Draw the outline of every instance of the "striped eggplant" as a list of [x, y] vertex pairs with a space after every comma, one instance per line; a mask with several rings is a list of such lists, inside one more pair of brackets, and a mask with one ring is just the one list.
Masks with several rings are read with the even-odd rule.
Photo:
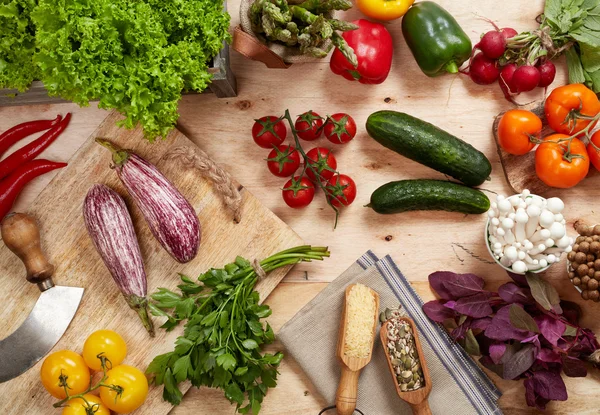
[[197, 255], [201, 237], [201, 225], [192, 206], [169, 180], [154, 166], [131, 151], [121, 149], [106, 140], [96, 139], [98, 143], [109, 149], [112, 153], [114, 166], [119, 177], [136, 205], [141, 211], [155, 237], [167, 252], [176, 260], [181, 263], [189, 262]]
[[154, 336], [154, 327], [148, 312], [147, 287], [147, 280], [141, 253], [131, 218], [124, 201], [121, 196], [111, 189], [101, 184], [96, 184], [88, 191], [83, 206], [84, 220], [89, 234], [97, 250], [129, 305], [133, 309], [137, 312], [144, 325], [152, 337]]

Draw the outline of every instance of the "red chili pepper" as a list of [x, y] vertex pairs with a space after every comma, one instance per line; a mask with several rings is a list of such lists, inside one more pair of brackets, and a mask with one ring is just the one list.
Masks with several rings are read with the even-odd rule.
[[16, 199], [25, 185], [35, 178], [50, 171], [67, 166], [67, 163], [57, 162], [41, 159], [37, 159], [21, 165], [5, 179], [0, 182], [0, 221], [9, 213]]
[[330, 60], [330, 68], [334, 74], [338, 74], [349, 80], [357, 80], [363, 84], [381, 84], [387, 77], [391, 68], [393, 52], [393, 48], [392, 37], [384, 25], [363, 19], [352, 22], [360, 27], [356, 30], [345, 31], [342, 35], [350, 47], [352, 47], [357, 57], [358, 65], [356, 68], [350, 63], [338, 49], [335, 49]]
[[0, 157], [13, 145], [20, 140], [32, 134], [49, 129], [60, 123], [62, 119], [62, 115], [58, 115], [54, 120], [39, 120], [26, 122], [19, 124], [0, 134]]
[[29, 144], [16, 151], [4, 160], [0, 162], [0, 180], [7, 176], [25, 162], [32, 160], [36, 157], [56, 139], [68, 125], [71, 117], [71, 113], [68, 113], [61, 122], [40, 137]]

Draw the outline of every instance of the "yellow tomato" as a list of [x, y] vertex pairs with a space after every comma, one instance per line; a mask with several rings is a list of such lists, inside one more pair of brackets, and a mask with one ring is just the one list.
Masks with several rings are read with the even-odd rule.
[[62, 381], [66, 382], [69, 389], [69, 394], [74, 395], [84, 392], [89, 387], [90, 381], [90, 371], [81, 355], [68, 350], [62, 350], [50, 354], [44, 361], [41, 368], [41, 381], [46, 390], [53, 396], [60, 399], [66, 398], [64, 387], [60, 385]]
[[88, 367], [93, 370], [98, 371], [102, 371], [101, 360], [98, 356], [101, 354], [111, 362], [107, 366], [108, 370], [121, 364], [125, 357], [127, 352], [127, 347], [122, 337], [116, 332], [109, 330], [100, 330], [91, 334], [85, 341], [83, 349], [83, 357]]
[[403, 16], [413, 4], [415, 0], [357, 0], [358, 6], [362, 13], [369, 17], [379, 20], [387, 21], [397, 19]]
[[120, 394], [115, 390], [105, 387], [100, 387], [100, 396], [103, 403], [111, 410], [120, 414], [132, 412], [143, 404], [147, 396], [148, 390], [148, 382], [143, 372], [134, 367], [126, 365], [119, 365], [107, 372], [107, 378], [104, 383], [107, 385], [114, 385], [119, 387], [123, 390]]
[[94, 412], [94, 415], [110, 415], [110, 412], [106, 406], [102, 402], [99, 397], [91, 394], [86, 394], [82, 397], [84, 397], [88, 404], [81, 398], [76, 398], [69, 400], [66, 404], [67, 406], [63, 410], [62, 415], [87, 415], [86, 409], [91, 407]]

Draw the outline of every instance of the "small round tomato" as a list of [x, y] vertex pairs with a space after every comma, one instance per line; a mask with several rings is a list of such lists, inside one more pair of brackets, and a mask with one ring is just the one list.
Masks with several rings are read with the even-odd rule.
[[574, 186], [586, 177], [589, 170], [589, 158], [584, 143], [577, 138], [573, 138], [570, 145], [570, 150], [568, 141], [557, 142], [570, 136], [563, 134], [555, 134], [545, 138], [543, 143], [539, 145], [535, 153], [535, 160], [536, 174], [543, 182], [549, 186], [559, 188], [569, 188]]
[[282, 143], [285, 139], [287, 135], [287, 129], [282, 118], [274, 116], [266, 116], [256, 120], [252, 128], [252, 135], [254, 140], [258, 146], [269, 149]]
[[[81, 398], [76, 398], [69, 400], [63, 410], [62, 415], [87, 415], [92, 412], [96, 415], [110, 415], [109, 409], [104, 405], [99, 397], [95, 395], [90, 394], [86, 394], [82, 396], [85, 400]], [[91, 411], [87, 409], [91, 407]]]
[[280, 177], [288, 177], [294, 174], [300, 165], [300, 155], [294, 146], [280, 145], [272, 150], [269, 154], [267, 160], [267, 165], [270, 172], [274, 175]]
[[350, 205], [356, 198], [357, 191], [355, 183], [349, 176], [342, 174], [337, 174], [337, 175], [328, 180], [326, 188], [328, 194], [327, 196], [333, 206], [337, 207]]
[[504, 151], [514, 155], [523, 155], [532, 150], [535, 145], [530, 139], [530, 136], [536, 136], [539, 140], [542, 127], [542, 122], [540, 118], [530, 111], [516, 109], [507, 111], [502, 117], [498, 125], [498, 138], [499, 144]]
[[[325, 181], [331, 178], [335, 174], [337, 166], [337, 162], [330, 149], [319, 147], [315, 147], [306, 154], [309, 160], [308, 163], [318, 174], [321, 181]], [[310, 179], [314, 181], [316, 180], [316, 176], [312, 169], [308, 168], [307, 167], [306, 174]]]
[[295, 129], [299, 138], [308, 141], [313, 141], [319, 138], [323, 131], [323, 118], [318, 114], [311, 110], [299, 115], [295, 122]]
[[100, 355], [104, 356], [111, 362], [106, 364], [108, 369], [120, 365], [127, 353], [127, 347], [122, 337], [116, 332], [109, 330], [98, 330], [90, 335], [86, 340], [83, 347], [83, 357], [88, 367], [93, 370], [98, 371], [102, 370]]
[[282, 190], [282, 195], [285, 202], [289, 207], [296, 208], [303, 208], [309, 205], [313, 200], [315, 192], [315, 188], [313, 183], [305, 177], [297, 176], [287, 182]]
[[584, 129], [590, 122], [590, 120], [580, 119], [576, 118], [578, 114], [589, 117], [595, 117], [600, 111], [600, 103], [595, 93], [583, 84], [572, 84], [555, 88], [547, 98], [544, 106], [546, 118], [550, 127], [558, 133], [572, 135], [577, 133]]
[[337, 144], [343, 144], [349, 142], [355, 137], [357, 129], [355, 121], [350, 115], [343, 113], [338, 113], [328, 116], [325, 125], [324, 130], [326, 138], [331, 142]]
[[119, 365], [107, 372], [107, 378], [104, 383], [108, 385], [114, 385], [121, 388], [120, 394], [111, 388], [105, 387], [100, 387], [100, 397], [105, 406], [115, 412], [120, 414], [132, 412], [141, 406], [146, 399], [148, 392], [148, 382], [146, 376], [138, 369], [134, 367], [126, 365]]
[[46, 390], [54, 397], [63, 400], [66, 396], [63, 384], [66, 384], [69, 390], [70, 395], [80, 394], [88, 389], [90, 382], [90, 372], [82, 356], [74, 352], [67, 350], [62, 350], [53, 353], [46, 357], [41, 368], [41, 381]]
[[590, 160], [590, 161], [596, 169], [600, 171], [600, 150], [597, 149], [600, 148], [600, 131], [597, 131], [591, 138], [591, 143], [588, 143], [587, 150]]

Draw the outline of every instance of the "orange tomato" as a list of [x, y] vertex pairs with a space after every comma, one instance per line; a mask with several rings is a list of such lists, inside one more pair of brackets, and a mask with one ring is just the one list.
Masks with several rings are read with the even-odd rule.
[[104, 405], [116, 413], [121, 414], [132, 412], [142, 405], [146, 399], [148, 391], [148, 382], [146, 376], [138, 369], [134, 367], [126, 365], [119, 365], [107, 372], [107, 378], [104, 383], [108, 385], [119, 385], [122, 389], [122, 393], [118, 394], [115, 390], [105, 387], [100, 387], [100, 397]]
[[66, 396], [63, 385], [61, 387], [61, 376], [64, 378], [69, 389], [69, 395], [75, 395], [83, 392], [89, 387], [90, 381], [90, 372], [82, 356], [74, 352], [67, 350], [62, 350], [50, 354], [44, 361], [41, 368], [41, 381], [46, 390], [53, 396], [59, 399], [64, 399]]
[[503, 150], [514, 155], [524, 155], [533, 149], [536, 144], [531, 141], [529, 136], [535, 136], [539, 139], [542, 126], [542, 122], [540, 118], [531, 111], [516, 109], [507, 111], [502, 117], [498, 125], [498, 136], [499, 144]]
[[576, 156], [569, 161], [564, 158], [568, 148], [568, 141], [557, 143], [556, 141], [569, 137], [568, 135], [562, 134], [555, 134], [545, 138], [543, 143], [537, 148], [535, 155], [535, 160], [536, 174], [543, 182], [549, 186], [559, 188], [569, 188], [574, 186], [580, 182], [588, 174], [590, 161], [586, 149], [585, 144], [580, 140], [576, 138], [572, 139], [570, 147], [570, 154]]
[[592, 120], [577, 119], [577, 120], [570, 119], [570, 114], [578, 112], [583, 115], [593, 117], [597, 115], [600, 111], [600, 102], [594, 92], [582, 84], [572, 84], [555, 88], [546, 100], [544, 108], [547, 121], [550, 127], [558, 133], [573, 135], [584, 129]]
[[[587, 151], [591, 162], [596, 169], [600, 171], [600, 151], [595, 148], [590, 142], [587, 147]], [[600, 131], [597, 131], [591, 138], [591, 142], [597, 147], [600, 148]]]
[[86, 394], [82, 396], [85, 398], [85, 402], [82, 398], [76, 398], [69, 400], [63, 410], [62, 415], [87, 415], [90, 411], [94, 411], [94, 415], [110, 415], [110, 411], [108, 409], [101, 401], [99, 397], [91, 394]]
[[125, 357], [127, 352], [127, 348], [124, 339], [117, 333], [110, 330], [98, 330], [90, 335], [86, 340], [83, 347], [83, 358], [90, 369], [97, 371], [102, 371], [101, 359], [97, 356], [101, 354], [111, 362], [106, 364], [108, 369], [121, 364]]

